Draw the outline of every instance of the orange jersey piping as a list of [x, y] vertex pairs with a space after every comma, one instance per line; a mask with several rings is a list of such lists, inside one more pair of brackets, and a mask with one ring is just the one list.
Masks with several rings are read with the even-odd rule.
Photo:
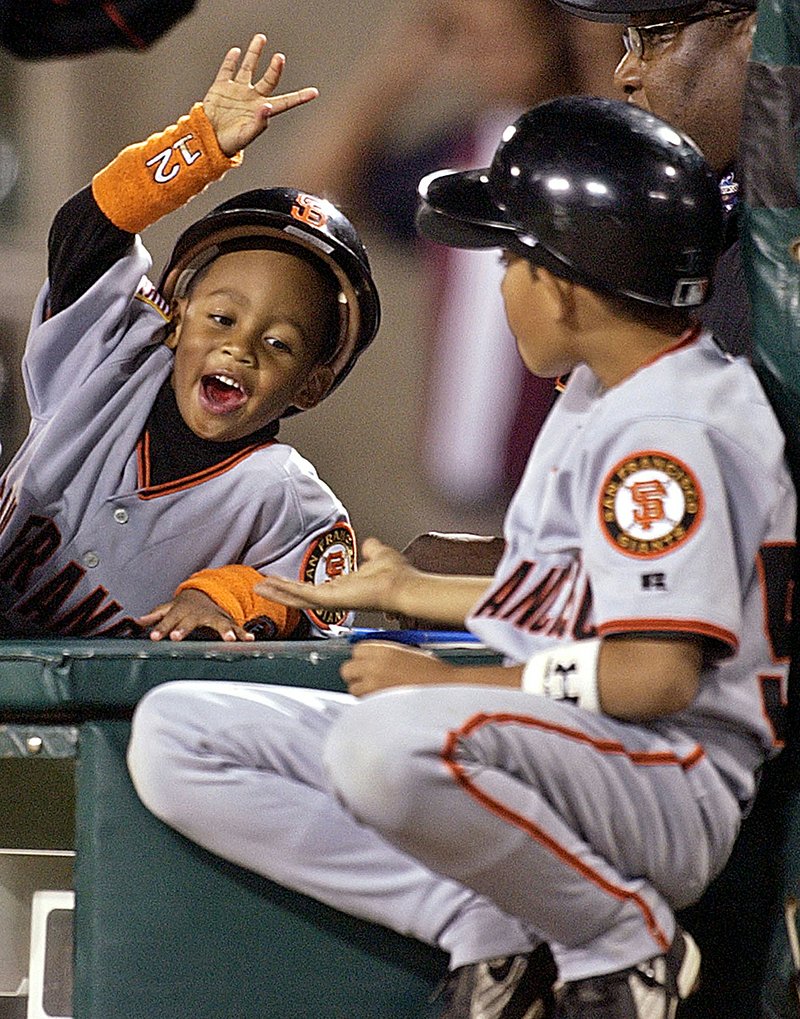
[[610, 620], [595, 626], [599, 636], [608, 636], [621, 633], [686, 633], [715, 639], [729, 646], [734, 652], [738, 651], [739, 643], [737, 636], [731, 631], [698, 620], [674, 619], [642, 619]]
[[675, 343], [663, 350], [658, 352], [651, 358], [641, 364], [639, 370], [656, 363], [663, 358], [691, 345], [698, 341], [702, 332], [702, 327], [698, 324], [694, 324], [687, 329], [678, 339]]
[[138, 484], [139, 490], [138, 497], [144, 501], [188, 489], [214, 478], [230, 470], [256, 451], [274, 445], [274, 441], [251, 445], [210, 467], [186, 477], [152, 486], [150, 484], [150, 443], [149, 432], [145, 431], [142, 437], [137, 444]]
[[670, 947], [670, 940], [647, 903], [640, 895], [614, 884], [581, 861], [536, 824], [491, 797], [478, 788], [468, 776], [463, 766], [455, 760], [455, 748], [457, 740], [485, 724], [519, 724], [542, 729], [591, 746], [601, 753], [623, 754], [635, 764], [654, 765], [676, 765], [686, 770], [698, 762], [704, 755], [702, 748], [698, 746], [683, 759], [670, 752], [628, 752], [623, 745], [613, 740], [595, 740], [583, 732], [530, 717], [503, 713], [495, 715], [480, 714], [473, 717], [460, 729], [449, 733], [441, 755], [445, 765], [458, 783], [478, 802], [497, 816], [519, 828], [560, 860], [603, 891], [619, 901], [630, 901], [641, 911], [647, 930], [663, 953]]

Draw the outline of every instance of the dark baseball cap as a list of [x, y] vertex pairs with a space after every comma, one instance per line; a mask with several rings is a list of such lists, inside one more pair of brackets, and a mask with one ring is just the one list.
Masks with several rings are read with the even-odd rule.
[[714, 2], [707, 0], [552, 0], [560, 7], [571, 14], [590, 21], [629, 24], [654, 24], [664, 22], [677, 21], [700, 14], [707, 8], [710, 14], [726, 10], [734, 11], [755, 10], [757, 6], [757, 0], [734, 0], [730, 3]]

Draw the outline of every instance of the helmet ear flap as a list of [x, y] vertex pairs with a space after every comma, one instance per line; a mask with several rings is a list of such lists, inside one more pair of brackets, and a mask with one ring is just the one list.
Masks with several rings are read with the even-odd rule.
[[[196, 268], [182, 270], [179, 275], [175, 283], [173, 294], [173, 299], [184, 297], [188, 291], [192, 281], [199, 270]], [[209, 261], [216, 256], [209, 254]]]

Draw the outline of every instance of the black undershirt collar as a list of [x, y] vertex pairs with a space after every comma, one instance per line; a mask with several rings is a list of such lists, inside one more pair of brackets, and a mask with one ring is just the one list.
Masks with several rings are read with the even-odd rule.
[[278, 436], [279, 420], [275, 420], [257, 431], [239, 439], [223, 442], [217, 442], [201, 439], [187, 426], [179, 411], [169, 377], [161, 387], [145, 424], [145, 430], [149, 434], [150, 486], [184, 479], [214, 466], [247, 447], [267, 442]]

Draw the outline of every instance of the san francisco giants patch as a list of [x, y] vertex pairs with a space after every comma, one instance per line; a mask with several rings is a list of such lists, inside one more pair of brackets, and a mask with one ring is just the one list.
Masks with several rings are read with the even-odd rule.
[[[307, 551], [300, 572], [301, 580], [309, 583], [322, 584], [340, 575], [353, 572], [356, 567], [356, 546], [355, 537], [351, 527], [347, 523], [341, 522], [314, 540]], [[307, 611], [309, 616], [320, 628], [342, 625], [348, 616], [347, 610], [316, 609]]]
[[600, 503], [600, 519], [605, 535], [614, 547], [625, 554], [637, 557], [656, 557], [671, 551], [689, 538], [702, 518], [703, 498], [699, 484], [689, 469], [675, 458], [656, 451], [647, 451], [629, 457], [617, 464], [607, 476], [602, 488]]

